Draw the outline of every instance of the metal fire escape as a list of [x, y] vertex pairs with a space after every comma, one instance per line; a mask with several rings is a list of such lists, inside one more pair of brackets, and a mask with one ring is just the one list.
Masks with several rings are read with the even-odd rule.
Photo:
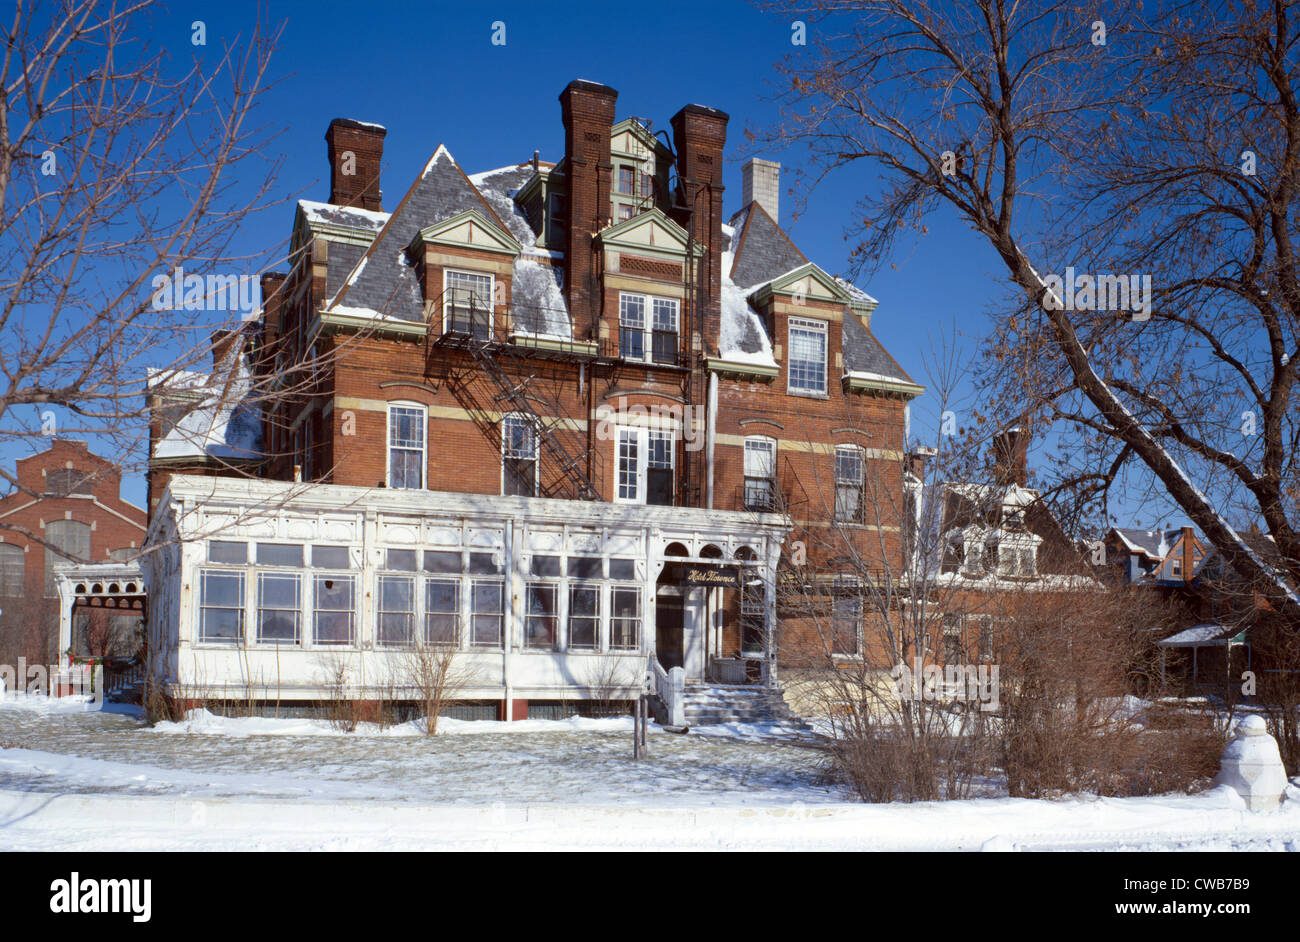
[[583, 382], [594, 382], [594, 366], [615, 364], [617, 357], [600, 344], [546, 338], [545, 344], [528, 344], [529, 333], [521, 331], [510, 334], [496, 326], [492, 306], [461, 290], [447, 289], [430, 312], [425, 351], [426, 376], [441, 371], [450, 389], [485, 435], [500, 451], [503, 445], [501, 417], [511, 414], [525, 418], [536, 432], [537, 496], [566, 499], [601, 500], [600, 462], [593, 460], [591, 436], [572, 434], [566, 444], [563, 426], [570, 425], [569, 431], [578, 432], [579, 426], [564, 412], [559, 397], [546, 395], [545, 385], [563, 380], [542, 376], [541, 367], [547, 363], [583, 364]]

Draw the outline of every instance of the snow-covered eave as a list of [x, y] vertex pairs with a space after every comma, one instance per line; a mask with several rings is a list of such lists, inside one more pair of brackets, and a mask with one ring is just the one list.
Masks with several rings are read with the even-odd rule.
[[1016, 591], [1037, 592], [1071, 590], [1076, 591], [1101, 591], [1105, 589], [1102, 583], [1089, 576], [1074, 576], [1059, 574], [1047, 574], [1028, 577], [1014, 577], [989, 574], [979, 577], [973, 577], [960, 572], [936, 574], [933, 578], [936, 584], [948, 588], [962, 588], [985, 591], [1018, 592]]
[[909, 400], [924, 395], [925, 387], [911, 382], [877, 373], [861, 371], [846, 371], [841, 378], [841, 382], [849, 392], [880, 392], [897, 395]]

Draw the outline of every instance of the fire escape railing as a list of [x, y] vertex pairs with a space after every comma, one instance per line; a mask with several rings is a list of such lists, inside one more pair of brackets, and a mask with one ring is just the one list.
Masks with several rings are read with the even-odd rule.
[[[436, 362], [445, 369], [449, 388], [500, 451], [502, 443], [499, 415], [512, 414], [526, 418], [537, 433], [537, 495], [585, 500], [601, 500], [600, 462], [593, 459], [590, 436], [582, 447], [574, 447], [579, 435], [562, 435], [566, 424], [571, 432], [581, 428], [562, 412], [557, 398], [542, 395], [537, 362], [558, 361], [613, 364], [619, 360], [616, 349], [607, 342], [574, 341], [541, 331], [501, 326], [491, 304], [465, 292], [447, 290], [431, 308], [426, 337], [426, 371], [432, 371]], [[481, 376], [496, 392], [485, 393], [476, 387]], [[464, 351], [470, 359], [438, 355], [452, 351]], [[538, 400], [545, 404], [545, 414], [537, 409]]]

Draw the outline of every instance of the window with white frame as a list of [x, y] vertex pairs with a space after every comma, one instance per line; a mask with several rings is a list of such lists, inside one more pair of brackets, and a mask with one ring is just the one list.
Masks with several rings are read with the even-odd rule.
[[861, 636], [863, 605], [861, 598], [837, 598], [833, 602], [831, 650], [833, 656], [855, 657], [861, 654]]
[[460, 642], [460, 583], [459, 579], [426, 578], [424, 582], [425, 598], [424, 631], [424, 642], [429, 645], [448, 646], [458, 646]]
[[822, 321], [791, 317], [788, 322], [789, 352], [788, 391], [824, 395], [827, 391], [827, 323]]
[[611, 589], [610, 650], [638, 650], [640, 646], [641, 626], [641, 605], [642, 593], [640, 587], [620, 587], [616, 586]]
[[525, 416], [509, 415], [502, 418], [503, 494], [510, 496], [536, 496], [538, 489], [538, 454], [537, 429], [532, 420]]
[[620, 355], [626, 359], [673, 365], [679, 363], [679, 320], [680, 304], [677, 299], [622, 292], [620, 296]]
[[349, 645], [354, 642], [355, 612], [355, 581], [353, 576], [316, 574], [313, 581], [313, 640], [315, 644], [330, 645]]
[[244, 631], [245, 601], [245, 575], [243, 571], [201, 570], [200, 575], [200, 622], [199, 641], [206, 643], [236, 643], [242, 639]]
[[300, 595], [301, 591], [301, 576], [297, 573], [259, 572], [258, 578], [257, 623], [257, 643], [286, 644], [297, 644], [300, 636], [299, 632], [301, 615]]
[[426, 411], [422, 405], [390, 405], [388, 416], [388, 486], [394, 488], [419, 489], [424, 487], [424, 473], [426, 466]]
[[944, 615], [942, 630], [942, 645], [941, 650], [942, 662], [947, 665], [961, 664], [965, 659], [962, 633], [964, 620], [963, 616], [959, 614]]
[[476, 647], [501, 647], [503, 642], [504, 616], [504, 583], [499, 580], [474, 579], [471, 584], [471, 644]]
[[415, 607], [415, 577], [386, 574], [378, 577], [378, 607], [377, 642], [381, 645], [398, 647], [411, 645], [414, 639]]
[[574, 584], [569, 586], [568, 613], [568, 647], [572, 650], [597, 650], [599, 645], [600, 599], [601, 593], [599, 585]]
[[636, 427], [617, 427], [616, 448], [616, 500], [620, 502], [660, 505], [672, 505], [674, 501], [675, 479], [675, 431], [671, 429], [651, 429]]
[[769, 511], [775, 509], [775, 470], [776, 440], [761, 436], [754, 436], [745, 438], [743, 463], [744, 479], [744, 505], [746, 510], [761, 511]]
[[864, 515], [863, 488], [864, 466], [862, 452], [857, 446], [838, 446], [835, 453], [836, 496], [835, 501], [835, 521], [861, 523]]
[[493, 321], [493, 310], [494, 280], [492, 275], [447, 269], [444, 273], [444, 333], [454, 333], [467, 335], [479, 340], [490, 340]]
[[0, 543], [0, 596], [9, 597], [18, 597], [24, 593], [25, 585], [25, 554], [22, 547], [8, 543]]
[[557, 649], [559, 640], [558, 632], [559, 622], [557, 602], [557, 585], [548, 583], [529, 582], [526, 587], [526, 605], [524, 631], [524, 648], [531, 650], [541, 650], [552, 651]]
[[616, 456], [616, 474], [617, 500], [621, 502], [640, 503], [643, 495], [640, 473], [641, 463], [641, 429], [619, 427], [617, 431]]
[[647, 433], [646, 468], [646, 503], [650, 505], [670, 506], [674, 503], [673, 496], [674, 489], [675, 437], [671, 430], [649, 429]]

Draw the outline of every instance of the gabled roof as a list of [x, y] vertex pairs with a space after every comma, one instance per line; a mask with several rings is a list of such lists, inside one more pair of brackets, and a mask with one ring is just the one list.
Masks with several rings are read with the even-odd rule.
[[731, 220], [739, 235], [732, 249], [734, 258], [730, 274], [731, 280], [739, 287], [752, 288], [770, 281], [805, 265], [809, 262], [780, 227], [759, 204], [753, 203], [740, 213]]
[[445, 146], [440, 144], [420, 175], [413, 183], [370, 246], [329, 303], [327, 310], [340, 313], [365, 313], [414, 322], [424, 322], [422, 293], [416, 272], [410, 262], [406, 249], [422, 229], [470, 210], [477, 210], [505, 230], [505, 225], [475, 186], [468, 179]]

